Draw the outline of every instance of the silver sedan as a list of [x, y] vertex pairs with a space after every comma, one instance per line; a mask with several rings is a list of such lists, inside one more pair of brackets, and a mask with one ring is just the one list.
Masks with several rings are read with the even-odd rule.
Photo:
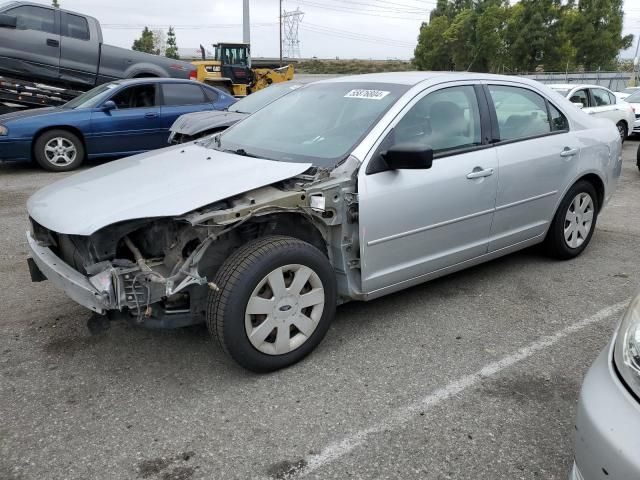
[[161, 326], [205, 322], [226, 352], [246, 368], [263, 372], [291, 365], [312, 351], [328, 330], [336, 305], [352, 300], [370, 300], [539, 243], [553, 256], [562, 259], [577, 257], [590, 243], [598, 215], [614, 192], [621, 168], [621, 140], [613, 122], [590, 117], [544, 85], [522, 78], [469, 73], [407, 72], [343, 77], [303, 86], [258, 110], [230, 128], [203, 141], [176, 146], [110, 163], [61, 180], [36, 193], [27, 203], [33, 229], [28, 233], [33, 279], [46, 277], [79, 303], [101, 314], [124, 312], [140, 322]]
[[640, 433], [640, 293], [630, 304], [610, 344], [601, 353], [585, 377], [578, 405], [576, 424], [576, 448], [574, 465], [569, 480], [628, 480], [640, 478], [640, 453], [638, 441]]

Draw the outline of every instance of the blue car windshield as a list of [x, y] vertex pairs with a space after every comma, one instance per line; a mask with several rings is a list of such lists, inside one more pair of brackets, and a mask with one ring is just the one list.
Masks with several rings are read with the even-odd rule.
[[107, 98], [111, 96], [112, 91], [121, 84], [117, 82], [113, 82], [98, 86], [76, 97], [62, 106], [63, 108], [68, 109], [93, 108], [102, 104]]

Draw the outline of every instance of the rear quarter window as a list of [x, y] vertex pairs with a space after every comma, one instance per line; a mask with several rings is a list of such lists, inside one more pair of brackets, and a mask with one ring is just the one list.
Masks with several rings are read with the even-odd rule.
[[173, 105], [187, 105], [198, 104], [207, 102], [202, 88], [198, 85], [194, 83], [190, 84], [186, 83], [168, 83], [162, 84], [162, 88], [164, 101], [164, 105], [170, 106]]
[[88, 23], [86, 18], [80, 16], [67, 13], [64, 13], [62, 20], [62, 28], [61, 35], [68, 37], [83, 40], [89, 40], [90, 36]]

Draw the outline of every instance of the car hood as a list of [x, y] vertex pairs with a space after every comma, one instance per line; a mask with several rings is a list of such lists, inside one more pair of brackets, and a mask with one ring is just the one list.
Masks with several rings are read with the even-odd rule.
[[53, 114], [60, 113], [64, 111], [61, 107], [47, 107], [45, 108], [34, 108], [16, 111], [0, 115], [0, 124], [5, 124], [5, 123], [17, 120], [42, 116]]
[[36, 192], [27, 202], [28, 214], [39, 224], [58, 233], [78, 235], [90, 235], [104, 227], [121, 221], [153, 217], [168, 217], [179, 216], [212, 203], [301, 174], [309, 168], [311, 164], [280, 162], [254, 158], [216, 151], [194, 144], [175, 146], [122, 159], [89, 169], [56, 182]]
[[244, 118], [248, 115], [236, 112], [220, 111], [205, 111], [201, 112], [190, 113], [181, 116], [172, 124], [170, 131], [185, 135], [193, 135], [216, 128], [231, 126]]

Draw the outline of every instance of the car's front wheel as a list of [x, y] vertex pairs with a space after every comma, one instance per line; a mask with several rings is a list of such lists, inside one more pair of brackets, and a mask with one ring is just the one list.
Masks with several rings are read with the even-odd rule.
[[309, 243], [287, 236], [271, 236], [254, 240], [235, 251], [220, 268], [214, 280], [217, 290], [210, 292], [207, 311], [207, 323], [210, 331], [226, 352], [240, 365], [252, 371], [261, 372], [273, 371], [290, 365], [300, 360], [314, 349], [325, 335], [334, 316], [336, 303], [336, 286], [335, 275], [326, 255]]
[[36, 140], [34, 144], [34, 157], [38, 164], [43, 168], [50, 171], [59, 172], [74, 170], [83, 162], [85, 154], [84, 146], [81, 140], [75, 135], [69, 131], [56, 129], [47, 131], [40, 135]]
[[597, 193], [593, 185], [585, 180], [580, 180], [571, 187], [563, 199], [555, 215], [546, 237], [545, 244], [548, 252], [556, 258], [565, 259], [573, 258], [580, 254], [588, 245], [595, 229], [599, 207]]

